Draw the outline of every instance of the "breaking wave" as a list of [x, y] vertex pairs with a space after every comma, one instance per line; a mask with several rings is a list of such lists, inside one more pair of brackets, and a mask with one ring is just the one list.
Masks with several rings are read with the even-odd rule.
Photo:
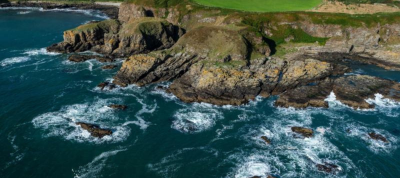
[[212, 107], [208, 107], [207, 105], [203, 104], [195, 103], [186, 108], [178, 110], [174, 115], [175, 120], [174, 120], [171, 127], [179, 131], [187, 133], [194, 133], [201, 132], [210, 128], [214, 126], [217, 120], [223, 119], [223, 116], [221, 112], [217, 109]]
[[0, 64], [3, 67], [15, 64], [22, 63], [29, 61], [32, 58], [24, 56], [22, 57], [17, 57], [7, 58], [1, 61]]
[[118, 149], [120, 150], [109, 151], [102, 153], [98, 156], [94, 158], [91, 162], [86, 165], [82, 166], [81, 165], [77, 171], [73, 170], [72, 170], [74, 174], [74, 178], [88, 178], [97, 177], [98, 173], [99, 174], [106, 164], [106, 162], [108, 159], [108, 158], [117, 154], [120, 152], [126, 151], [128, 149]]
[[[129, 127], [123, 126], [119, 126], [118, 124], [114, 124], [119, 120], [114, 111], [106, 106], [120, 100], [116, 99], [112, 100], [113, 99], [106, 100], [100, 99], [92, 103], [78, 104], [70, 105], [62, 107], [60, 111], [46, 113], [35, 117], [32, 122], [34, 127], [46, 131], [45, 137], [62, 137], [67, 140], [73, 140], [79, 142], [91, 142], [96, 143], [113, 142], [111, 143], [124, 141], [129, 135], [130, 131]], [[89, 132], [83, 129], [74, 123], [81, 122], [96, 124], [100, 125], [103, 128], [108, 128], [112, 130], [114, 134], [101, 138], [96, 138], [91, 136]]]

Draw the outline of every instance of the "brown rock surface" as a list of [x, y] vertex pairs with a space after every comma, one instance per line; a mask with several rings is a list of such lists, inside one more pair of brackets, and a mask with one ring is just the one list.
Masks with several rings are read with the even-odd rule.
[[96, 125], [95, 125], [81, 122], [77, 122], [76, 125], [78, 125], [82, 127], [82, 129], [86, 130], [92, 135], [90, 136], [101, 138], [105, 136], [113, 134], [112, 133], [112, 131], [107, 129], [103, 129]]
[[291, 128], [292, 132], [299, 134], [306, 138], [312, 137], [313, 135], [313, 130], [308, 128], [298, 127], [293, 127]]

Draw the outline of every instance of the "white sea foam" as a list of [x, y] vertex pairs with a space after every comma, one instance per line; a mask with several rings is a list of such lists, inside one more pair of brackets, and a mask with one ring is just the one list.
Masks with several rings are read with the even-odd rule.
[[7, 58], [1, 61], [0, 64], [0, 65], [4, 67], [7, 66], [20, 63], [26, 62], [30, 60], [32, 58], [24, 56], [23, 56], [21, 57], [17, 57]]
[[27, 50], [22, 54], [30, 55], [28, 56], [44, 55], [49, 55], [51, 56], [58, 55], [61, 53], [49, 52], [45, 49], [47, 48], [43, 48], [39, 49], [33, 49]]
[[[35, 128], [42, 129], [45, 133], [45, 137], [62, 137], [68, 140], [74, 140], [80, 142], [92, 142], [96, 143], [113, 142], [119, 142], [125, 140], [129, 135], [130, 131], [129, 127], [123, 126], [118, 126], [118, 124], [114, 124], [114, 122], [118, 122], [119, 118], [115, 116], [115, 112], [110, 108], [106, 106], [110, 104], [115, 100], [106, 100], [100, 99], [92, 103], [78, 104], [65, 106], [59, 111], [46, 113], [38, 116], [34, 118], [32, 122]], [[74, 123], [77, 122], [83, 122], [88, 123], [99, 124], [103, 128], [108, 128], [112, 130], [114, 134], [101, 138], [97, 138], [90, 136], [89, 132], [83, 129], [79, 126]]]
[[119, 153], [120, 152], [128, 150], [126, 149], [119, 149], [121, 150], [117, 150], [105, 152], [96, 157], [89, 163], [86, 165], [82, 166], [81, 165], [77, 171], [73, 170], [72, 171], [74, 174], [74, 178], [88, 178], [97, 177], [98, 173], [99, 174], [106, 164], [106, 160], [107, 161], [109, 157], [113, 156]]
[[17, 12], [17, 14], [23, 15], [31, 13], [33, 11], [21, 11]]
[[40, 7], [2, 7], [4, 8], [0, 8], [0, 10], [28, 10], [33, 11], [31, 10], [46, 12], [46, 11], [63, 12], [68, 12], [81, 13], [90, 16], [92, 16], [103, 19], [109, 19], [109, 17], [103, 13], [97, 10], [86, 10], [70, 8], [58, 9], [44, 9]]
[[[186, 148], [180, 149], [175, 151], [171, 154], [162, 158], [159, 162], [155, 163], [151, 163], [147, 165], [148, 169], [151, 171], [155, 172], [160, 175], [164, 178], [170, 178], [176, 177], [175, 174], [178, 171], [182, 168], [191, 164], [207, 160], [214, 159], [219, 155], [217, 154], [219, 154], [217, 150], [209, 147], [197, 147], [193, 148]], [[207, 155], [202, 158], [203, 159], [192, 160], [187, 161], [189, 162], [184, 163], [183, 164], [182, 159], [188, 156], [192, 157], [192, 155], [197, 153], [203, 153]]]
[[148, 128], [151, 123], [146, 121], [144, 117], [143, 118], [143, 114], [150, 114], [154, 112], [157, 108], [157, 103], [156, 103], [153, 105], [148, 105], [144, 103], [142, 99], [138, 99], [137, 97], [137, 101], [142, 105], [141, 111], [140, 109], [135, 115], [135, 117], [138, 119], [135, 121], [129, 121], [124, 123], [123, 126], [129, 125], [132, 124], [138, 125], [140, 128], [140, 129], [144, 130]]
[[182, 132], [189, 133], [194, 133], [201, 132], [210, 128], [214, 126], [217, 120], [222, 119], [223, 119], [223, 117], [222, 113], [215, 108], [213, 108], [204, 103], [202, 104], [196, 103], [190, 105], [186, 108], [178, 110], [174, 115], [175, 120], [174, 120], [171, 127]]
[[[334, 110], [320, 109], [311, 108], [303, 110], [297, 110], [293, 108], [278, 108], [267, 117], [264, 124], [255, 126], [242, 128], [239, 133], [240, 138], [251, 145], [245, 144], [245, 146], [229, 156], [222, 164], [235, 164], [231, 171], [226, 177], [234, 177], [247, 178], [253, 176], [267, 177], [269, 175], [278, 175], [281, 177], [305, 177], [303, 176], [313, 177], [330, 176], [318, 171], [315, 165], [318, 164], [331, 163], [339, 166], [339, 173], [330, 177], [347, 177], [348, 173], [357, 177], [362, 177], [362, 173], [348, 157], [326, 137], [332, 134], [330, 127], [322, 127], [312, 128], [313, 119], [313, 115], [324, 115], [333, 119], [343, 119], [343, 115]], [[294, 138], [291, 129], [292, 126], [298, 126], [310, 128], [315, 130], [313, 137], [304, 139]], [[261, 136], [267, 136], [272, 142], [268, 146], [261, 138]], [[254, 144], [259, 145], [259, 148], [254, 147]]]
[[[366, 143], [369, 150], [377, 154], [382, 153], [390, 153], [395, 150], [397, 149], [397, 145], [398, 139], [387, 131], [379, 129], [368, 128], [368, 127], [357, 124], [351, 123], [353, 124], [348, 124], [347, 127], [349, 133], [347, 134], [351, 137], [354, 137], [362, 140]], [[385, 143], [381, 141], [377, 140], [371, 139], [367, 133], [374, 132], [378, 134], [383, 135], [389, 142], [390, 143]]]
[[386, 98], [381, 94], [377, 93], [376, 95], [375, 93], [375, 98], [370, 98], [365, 101], [369, 103], [369, 104], [373, 104], [375, 105], [377, 110], [382, 113], [389, 117], [398, 117], [400, 114], [399, 110], [400, 106], [400, 102], [397, 102], [393, 100]]
[[9, 162], [8, 161], [3, 169], [4, 170], [15, 164], [20, 161], [25, 157], [25, 153], [21, 151], [19, 147], [15, 142], [16, 136], [14, 136], [8, 135], [7, 139], [9, 140], [12, 147], [13, 148], [13, 152], [10, 153], [10, 157], [11, 156], [13, 160]]

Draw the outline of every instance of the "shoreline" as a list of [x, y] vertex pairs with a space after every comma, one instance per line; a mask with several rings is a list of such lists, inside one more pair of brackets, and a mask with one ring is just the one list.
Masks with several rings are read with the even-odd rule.
[[19, 7], [35, 7], [42, 8], [46, 10], [57, 9], [68, 9], [91, 10], [97, 10], [103, 13], [108, 17], [111, 19], [118, 19], [119, 7], [120, 3], [116, 3], [100, 2], [94, 4], [86, 3], [70, 3], [72, 4], [66, 3], [48, 2], [44, 2], [38, 1], [40, 2], [13, 2], [0, 4], [0, 8]]

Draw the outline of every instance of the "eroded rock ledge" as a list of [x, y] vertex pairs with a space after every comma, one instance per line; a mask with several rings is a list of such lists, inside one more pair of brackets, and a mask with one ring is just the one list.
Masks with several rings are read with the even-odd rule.
[[89, 50], [103, 54], [118, 57], [126, 57], [132, 55], [132, 54], [145, 53], [155, 50], [165, 49], [170, 47], [184, 34], [184, 30], [162, 19], [148, 18], [140, 18], [121, 24], [120, 21], [112, 19], [99, 22], [92, 22], [64, 32], [64, 41], [53, 45], [47, 48], [48, 51], [55, 52], [66, 53], [81, 52]]
[[[344, 74], [351, 71], [345, 61], [349, 59], [390, 69], [400, 69], [398, 40], [399, 42], [400, 26], [395, 24], [368, 26], [364, 25], [352, 27], [331, 24], [327, 25], [315, 24], [308, 21], [305, 14], [301, 16], [302, 21], [273, 22], [257, 23], [257, 27], [248, 24], [251, 17], [222, 16], [216, 10], [208, 11], [209, 15], [202, 14], [202, 10], [191, 13], [191, 7], [186, 6], [186, 15], [180, 17], [178, 9], [158, 9], [130, 4], [121, 5], [119, 20], [110, 20], [89, 23], [65, 32], [64, 41], [48, 48], [49, 51], [71, 53], [89, 50], [113, 57], [128, 57], [115, 77], [113, 83], [102, 83], [99, 87], [113, 89], [115, 85], [126, 86], [132, 83], [141, 86], [166, 81], [173, 81], [166, 90], [185, 102], [203, 102], [219, 105], [240, 105], [248, 102], [259, 96], [268, 97], [272, 95], [280, 95], [275, 106], [300, 108], [313, 107], [329, 107], [325, 100], [332, 92], [336, 94], [337, 100], [351, 107], [364, 109], [374, 107], [364, 99], [371, 98], [378, 92], [386, 98], [399, 100], [399, 83], [370, 76], [345, 76]], [[309, 38], [320, 40], [323, 44], [315, 43], [297, 44], [287, 49], [278, 49], [288, 54], [276, 55], [276, 43], [268, 38], [288, 29]], [[297, 40], [298, 36], [290, 35], [284, 37], [285, 45]], [[188, 29], [187, 34], [182, 28], [170, 22], [178, 23]], [[247, 22], [243, 23], [245, 17]]]

